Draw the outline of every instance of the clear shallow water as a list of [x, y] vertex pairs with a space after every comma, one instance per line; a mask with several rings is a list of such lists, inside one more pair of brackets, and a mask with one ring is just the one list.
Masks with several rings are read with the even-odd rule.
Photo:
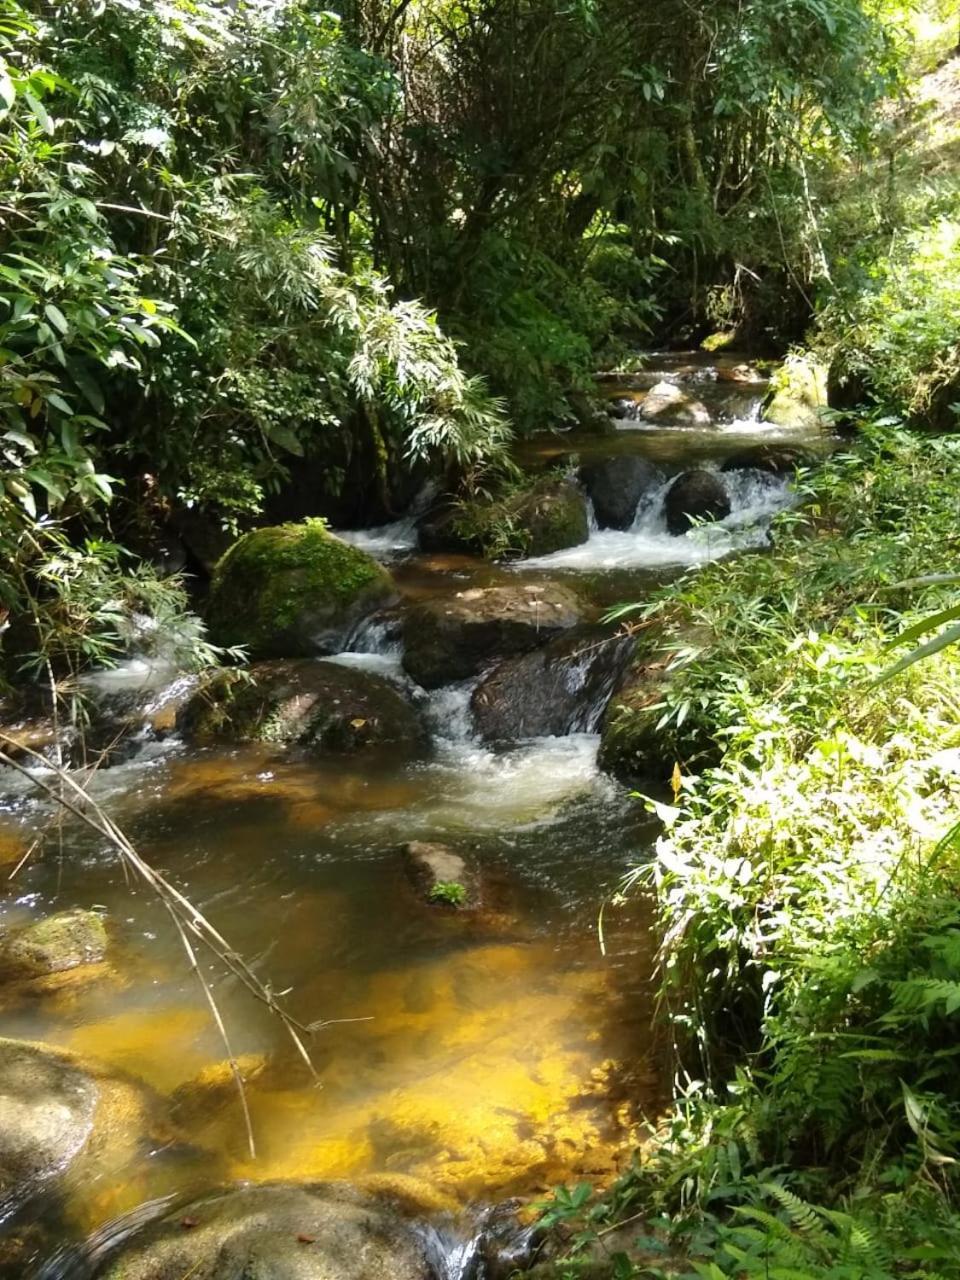
[[[8, 996], [0, 1012], [0, 1033], [52, 1043], [131, 1073], [174, 1102], [174, 1119], [192, 1151], [144, 1151], [72, 1191], [60, 1232], [82, 1236], [147, 1199], [214, 1180], [392, 1176], [418, 1180], [454, 1205], [542, 1189], [572, 1176], [609, 1176], [624, 1156], [638, 1109], [622, 1110], [624, 1093], [653, 1108], [657, 1085], [648, 986], [651, 959], [640, 906], [608, 921], [608, 955], [601, 957], [595, 933], [596, 912], [650, 832], [640, 807], [596, 770], [594, 737], [534, 740], [497, 755], [463, 734], [467, 688], [434, 694], [427, 714], [444, 730], [433, 759], [400, 767], [312, 761], [263, 749], [188, 753], [173, 747], [103, 772], [93, 786], [141, 851], [197, 903], [276, 991], [291, 989], [286, 1004], [305, 1023], [334, 1020], [310, 1045], [323, 1085], [316, 1088], [274, 1019], [212, 965], [209, 972], [245, 1069], [259, 1157], [250, 1161], [238, 1102], [223, 1065], [224, 1050], [164, 915], [141, 886], [126, 887], [112, 854], [98, 839], [70, 826], [19, 873], [2, 908], [6, 924], [74, 905], [106, 908], [119, 972], [39, 1001]], [[442, 839], [474, 860], [484, 876], [485, 909], [474, 918], [425, 906], [408, 882], [397, 846], [410, 839]], [[46, 806], [6, 786], [0, 850], [12, 854], [46, 817]]]
[[[654, 834], [641, 805], [596, 769], [597, 739], [590, 735], [535, 739], [495, 752], [471, 734], [468, 684], [427, 695], [409, 687], [390, 620], [364, 625], [336, 661], [393, 679], [413, 693], [434, 736], [431, 758], [413, 763], [310, 759], [266, 748], [188, 752], [174, 739], [142, 742], [133, 760], [97, 773], [90, 788], [153, 863], [194, 900], [303, 1023], [328, 1023], [309, 1046], [323, 1086], [315, 1085], [276, 1020], [213, 964], [207, 969], [244, 1068], [259, 1155], [250, 1159], [238, 1100], [203, 998], [163, 912], [140, 885], [126, 885], [111, 850], [82, 827], [57, 826], [13, 880], [0, 907], [0, 927], [72, 906], [101, 907], [110, 923], [114, 964], [91, 984], [72, 984], [43, 996], [0, 992], [0, 1034], [56, 1044], [121, 1070], [151, 1086], [172, 1122], [164, 1141], [130, 1142], [69, 1192], [51, 1219], [55, 1243], [79, 1239], [157, 1196], [186, 1193], [236, 1179], [314, 1178], [389, 1179], [425, 1189], [424, 1202], [454, 1208], [542, 1190], [560, 1181], [608, 1178], [631, 1153], [641, 1116], [655, 1113], [661, 1094], [652, 1024], [651, 945], [643, 902], [605, 911], [606, 956], [597, 945], [596, 914]], [[640, 504], [631, 530], [593, 532], [583, 546], [517, 565], [490, 565], [467, 557], [414, 555], [414, 519], [343, 535], [388, 561], [407, 600], [506, 581], [563, 579], [599, 606], [640, 598], [652, 583], [720, 555], [764, 544], [769, 516], [792, 501], [784, 483], [757, 472], [728, 473], [733, 509], [727, 521], [673, 538], [665, 531], [661, 490]], [[758, 439], [811, 443], [795, 433], [774, 432], [737, 409], [737, 393], [755, 405], [758, 388], [720, 389], [723, 407], [709, 428], [622, 423], [612, 436], [548, 436], [522, 446], [530, 464], [638, 452], [672, 471], [717, 462]], [[475, 862], [484, 882], [484, 909], [473, 917], [424, 905], [408, 879], [398, 847], [410, 839], [443, 840]], [[52, 815], [23, 778], [0, 774], [0, 874], [8, 874]], [[150, 714], [167, 711], [189, 682], [167, 685], [170, 656], [161, 650], [92, 682], [104, 697], [145, 696]], [[690, 382], [707, 403], [718, 366], [676, 356], [638, 379], [638, 397], [655, 374]]]

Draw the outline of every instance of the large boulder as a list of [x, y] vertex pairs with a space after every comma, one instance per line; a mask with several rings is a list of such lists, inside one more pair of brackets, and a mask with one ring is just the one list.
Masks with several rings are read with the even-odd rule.
[[724, 519], [731, 511], [730, 499], [722, 479], [716, 473], [704, 470], [693, 470], [679, 475], [667, 492], [665, 499], [665, 512], [668, 531], [674, 535], [684, 534], [696, 521]]
[[564, 586], [519, 584], [470, 589], [446, 598], [422, 602], [408, 610], [404, 619], [404, 669], [424, 688], [434, 688], [476, 676], [496, 658], [526, 652], [540, 646], [577, 625], [582, 618], [578, 598]]
[[657, 383], [649, 390], [640, 407], [639, 416], [648, 421], [659, 421], [663, 420], [688, 425], [708, 425], [711, 421], [710, 413], [702, 403], [692, 398], [673, 382], [662, 381]]
[[439, 1280], [442, 1265], [440, 1245], [431, 1229], [416, 1226], [386, 1198], [363, 1192], [346, 1184], [333, 1183], [301, 1186], [278, 1184], [242, 1187], [210, 1195], [166, 1214], [129, 1238], [95, 1274], [97, 1280], [198, 1280], [364, 1280]]
[[564, 635], [543, 648], [505, 661], [486, 676], [473, 693], [471, 707], [475, 724], [485, 740], [495, 741], [596, 731], [607, 702], [622, 677], [635, 643], [625, 635], [605, 635], [595, 630], [579, 630], [572, 635]]
[[581, 482], [592, 500], [597, 523], [600, 528], [627, 529], [632, 524], [640, 498], [663, 481], [662, 473], [655, 464], [644, 458], [630, 455], [610, 457], [600, 462], [583, 467], [580, 473]]
[[106, 928], [100, 916], [89, 910], [76, 909], [61, 912], [28, 925], [0, 943], [0, 972], [18, 978], [35, 978], [59, 973], [82, 966], [98, 964], [104, 960], [108, 943]]
[[258, 663], [248, 669], [219, 671], [199, 687], [181, 710], [176, 724], [188, 742], [201, 745], [220, 741], [273, 743], [279, 745], [301, 745], [315, 751], [350, 752], [371, 748], [386, 748], [408, 755], [421, 746], [424, 735], [415, 709], [393, 683], [373, 673], [329, 661], [301, 659]]
[[212, 584], [207, 616], [211, 641], [222, 646], [245, 646], [253, 657], [297, 657], [336, 652], [359, 620], [394, 597], [394, 587], [388, 572], [365, 552], [331, 535], [322, 520], [309, 519], [302, 523], [259, 528], [238, 539], [218, 562]]
[[821, 361], [809, 354], [794, 354], [786, 359], [772, 379], [770, 394], [763, 411], [764, 420], [785, 428], [813, 428], [820, 424], [822, 411], [828, 404], [827, 370]]

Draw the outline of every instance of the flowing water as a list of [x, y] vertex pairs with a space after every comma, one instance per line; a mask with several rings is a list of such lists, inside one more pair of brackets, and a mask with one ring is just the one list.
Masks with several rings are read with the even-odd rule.
[[[0, 996], [0, 1034], [59, 1045], [143, 1081], [173, 1108], [167, 1137], [126, 1143], [52, 1205], [14, 1202], [6, 1208], [8, 1231], [41, 1218], [59, 1246], [84, 1239], [145, 1202], [236, 1180], [345, 1178], [415, 1188], [435, 1214], [540, 1192], [560, 1181], [610, 1178], [626, 1160], [662, 1096], [651, 1014], [651, 944], [642, 900], [605, 909], [605, 954], [597, 943], [597, 913], [653, 836], [643, 805], [597, 769], [597, 737], [586, 734], [528, 740], [494, 751], [473, 735], [468, 686], [452, 685], [429, 695], [413, 690], [433, 735], [430, 756], [415, 763], [307, 758], [265, 747], [194, 750], [145, 730], [133, 758], [96, 774], [91, 789], [145, 855], [201, 908], [304, 1024], [318, 1024], [309, 1046], [321, 1083], [315, 1084], [278, 1022], [235, 981], [207, 969], [244, 1070], [257, 1153], [252, 1159], [222, 1044], [174, 931], [148, 891], [125, 883], [112, 852], [96, 835], [63, 823], [16, 874], [2, 908], [5, 928], [74, 905], [105, 910], [115, 957], [92, 981], [41, 994], [7, 989]], [[722, 554], [764, 545], [766, 520], [791, 501], [786, 482], [756, 471], [729, 473], [732, 513], [723, 523], [671, 538], [663, 522], [663, 486], [641, 503], [629, 531], [593, 531], [582, 546], [512, 566], [416, 554], [414, 518], [348, 536], [388, 562], [408, 599], [504, 580], [572, 578], [600, 605], [641, 596], [651, 582]], [[757, 386], [722, 386], [723, 403], [710, 427], [656, 426], [620, 419], [616, 435], [593, 439], [547, 437], [525, 447], [528, 462], [575, 454], [639, 452], [670, 468], [718, 463], [744, 443], [778, 434], [756, 422]], [[468, 855], [482, 870], [486, 907], [473, 917], [425, 905], [406, 878], [398, 846], [409, 840], [439, 840]], [[0, 865], [15, 866], [52, 813], [27, 780], [0, 776]], [[143, 683], [156, 717], [181, 694], [163, 655], [99, 677], [100, 694], [116, 697]], [[406, 683], [393, 627], [374, 621], [336, 659]], [[664, 360], [655, 375], [693, 382], [704, 399], [718, 383], [715, 363]], [[612, 396], [642, 395], [648, 374], [608, 388]], [[47, 1280], [73, 1273], [56, 1261], [42, 1273]]]

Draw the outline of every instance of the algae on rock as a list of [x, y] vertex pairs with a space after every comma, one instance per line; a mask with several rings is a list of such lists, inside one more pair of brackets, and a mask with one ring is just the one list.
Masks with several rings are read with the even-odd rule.
[[304, 657], [337, 651], [360, 618], [392, 599], [395, 593], [391, 575], [367, 553], [333, 536], [320, 519], [309, 519], [301, 523], [263, 527], [247, 533], [229, 548], [215, 569], [207, 617], [212, 642], [225, 646], [245, 646], [254, 657]]

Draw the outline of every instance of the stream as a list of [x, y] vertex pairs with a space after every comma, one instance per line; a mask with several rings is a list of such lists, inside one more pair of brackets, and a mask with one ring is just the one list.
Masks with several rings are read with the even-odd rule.
[[[1, 907], [4, 931], [65, 907], [97, 908], [109, 922], [114, 951], [96, 980], [42, 993], [0, 993], [0, 1035], [61, 1047], [141, 1085], [170, 1120], [157, 1125], [129, 1113], [120, 1140], [108, 1142], [56, 1191], [26, 1187], [0, 1200], [0, 1222], [15, 1251], [0, 1250], [0, 1275], [76, 1280], [99, 1274], [100, 1260], [148, 1214], [224, 1184], [340, 1180], [410, 1198], [432, 1230], [448, 1278], [487, 1275], [472, 1245], [486, 1212], [511, 1197], [536, 1198], [560, 1182], [609, 1181], [624, 1167], [666, 1094], [653, 1027], [652, 941], [646, 904], [640, 898], [605, 908], [604, 953], [598, 944], [597, 913], [656, 834], [642, 803], [597, 768], [598, 734], [583, 732], [493, 746], [481, 742], [470, 719], [471, 682], [412, 692], [432, 737], [429, 757], [409, 762], [300, 755], [267, 747], [187, 749], [173, 733], [144, 732], [135, 752], [95, 776], [90, 788], [143, 854], [196, 903], [304, 1024], [321, 1024], [309, 1044], [321, 1085], [316, 1085], [277, 1019], [202, 957], [242, 1066], [258, 1153], [252, 1159], [224, 1048], [176, 934], [146, 889], [127, 883], [105, 841], [70, 822], [15, 874]], [[792, 502], [788, 480], [753, 468], [727, 472], [730, 516], [677, 537], [666, 531], [663, 498], [674, 474], [692, 466], [712, 468], [758, 441], [817, 446], [808, 434], [776, 429], [758, 419], [765, 383], [720, 378], [733, 357], [651, 355], [645, 371], [601, 384], [620, 414], [610, 435], [567, 433], [525, 441], [520, 460], [531, 469], [564, 459], [640, 455], [663, 467], [665, 482], [641, 500], [628, 530], [592, 528], [586, 543], [539, 558], [503, 564], [417, 551], [415, 516], [382, 528], [340, 533], [387, 563], [407, 602], [508, 582], [573, 582], [598, 609], [646, 595], [652, 585], [722, 555], [763, 547], [769, 518]], [[412, 889], [397, 848], [410, 840], [442, 841], [482, 868], [486, 906], [476, 916], [436, 910]], [[51, 811], [24, 778], [0, 774], [0, 863], [12, 870]], [[692, 389], [711, 411], [708, 424], [649, 423], [629, 413], [663, 379]], [[406, 683], [395, 629], [372, 622], [334, 659]], [[134, 661], [102, 678], [101, 696], [115, 697], [154, 681], [147, 709], [160, 716], [184, 682]]]

